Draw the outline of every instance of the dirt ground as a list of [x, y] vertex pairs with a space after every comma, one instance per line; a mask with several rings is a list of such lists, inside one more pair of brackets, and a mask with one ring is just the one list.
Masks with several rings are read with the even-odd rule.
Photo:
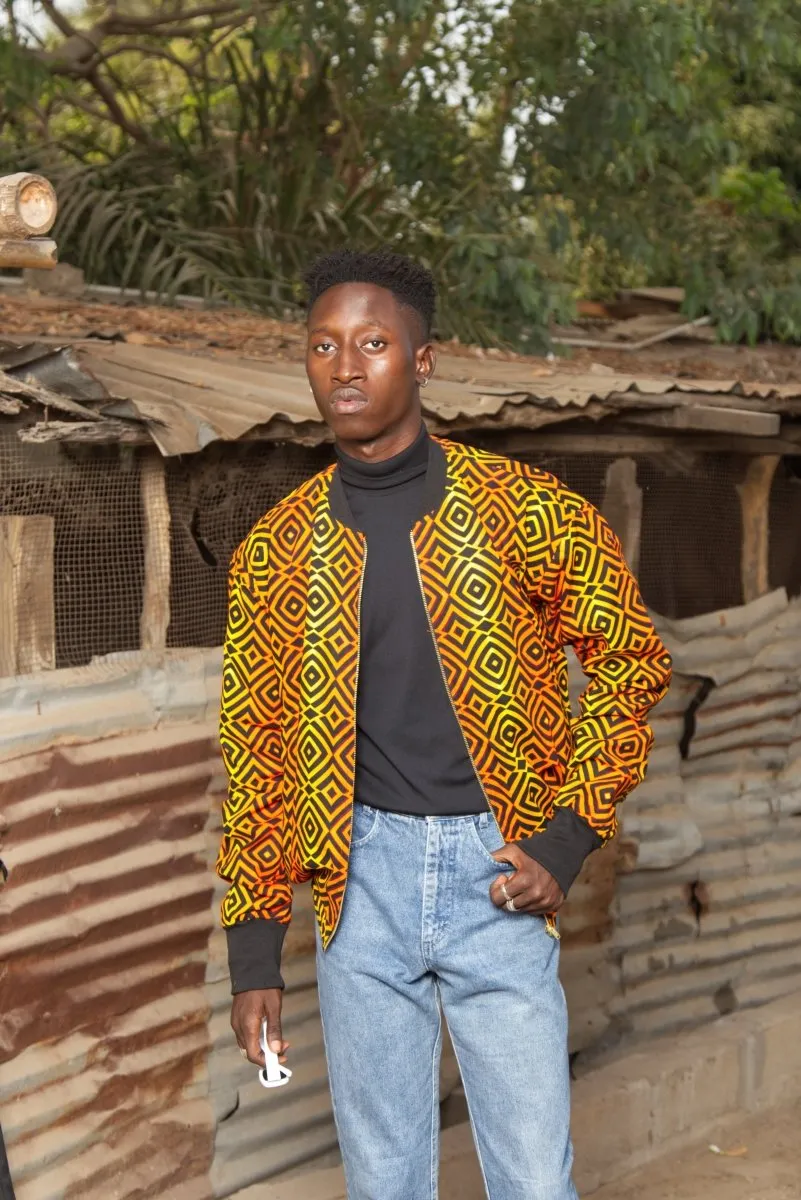
[[[730, 1200], [801, 1200], [801, 1101], [786, 1107], [724, 1129], [706, 1138], [702, 1142], [656, 1162], [628, 1177], [593, 1193], [587, 1200]], [[710, 1143], [726, 1151], [746, 1149], [744, 1156], [724, 1157], [709, 1150]]]

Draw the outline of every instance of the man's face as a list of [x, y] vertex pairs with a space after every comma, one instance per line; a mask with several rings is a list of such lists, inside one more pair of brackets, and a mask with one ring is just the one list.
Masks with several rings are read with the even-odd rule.
[[370, 445], [383, 444], [394, 451], [397, 441], [415, 437], [420, 425], [419, 382], [432, 374], [435, 360], [432, 347], [422, 336], [422, 322], [414, 311], [399, 303], [389, 290], [372, 284], [346, 283], [330, 288], [319, 297], [309, 313], [306, 367], [314, 398], [323, 419], [332, 428], [337, 442], [352, 451]]

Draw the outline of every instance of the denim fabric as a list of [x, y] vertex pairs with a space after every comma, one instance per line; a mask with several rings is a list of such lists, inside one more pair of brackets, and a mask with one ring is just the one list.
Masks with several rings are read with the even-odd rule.
[[570, 1176], [572, 1160], [566, 1006], [558, 975], [559, 943], [547, 932], [544, 918], [512, 914], [493, 906], [488, 889], [501, 870], [489, 853], [504, 843], [492, 814], [457, 817], [410, 817], [356, 805], [348, 882], [339, 928], [325, 953], [317, 943], [319, 992], [335, 1114], [350, 1200], [435, 1200], [437, 1193], [439, 1118], [438, 1093], [442, 1008], [460, 1066], [489, 1200], [578, 1200]]

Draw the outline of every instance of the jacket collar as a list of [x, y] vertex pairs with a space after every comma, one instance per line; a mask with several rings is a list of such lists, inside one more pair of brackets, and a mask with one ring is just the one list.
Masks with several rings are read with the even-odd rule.
[[[440, 506], [445, 497], [448, 481], [448, 463], [445, 450], [438, 440], [430, 438], [429, 457], [424, 483], [424, 500], [420, 517], [434, 513]], [[331, 515], [334, 519], [353, 531], [357, 532], [357, 526], [348, 502], [339, 467], [335, 466], [330, 479], [327, 496], [328, 504]]]

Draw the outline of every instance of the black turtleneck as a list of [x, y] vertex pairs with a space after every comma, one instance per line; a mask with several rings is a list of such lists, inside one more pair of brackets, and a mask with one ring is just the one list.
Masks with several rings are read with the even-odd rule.
[[426, 511], [425, 484], [430, 442], [424, 425], [414, 443], [402, 453], [381, 462], [368, 464], [337, 451], [343, 487], [357, 527], [365, 534], [367, 550], [360, 619], [361, 638], [357, 709], [355, 799], [372, 807], [419, 816], [468, 814], [486, 811], [487, 803], [475, 773], [444, 682], [417, 573], [411, 541], [411, 529]]

